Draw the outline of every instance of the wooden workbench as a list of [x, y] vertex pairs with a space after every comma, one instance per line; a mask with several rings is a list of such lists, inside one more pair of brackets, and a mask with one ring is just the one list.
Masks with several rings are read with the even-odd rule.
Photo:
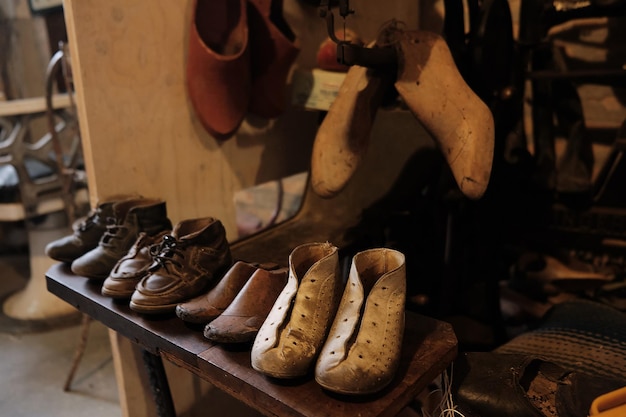
[[67, 265], [57, 264], [49, 269], [46, 275], [47, 286], [51, 292], [86, 314], [134, 342], [143, 349], [145, 362], [153, 379], [152, 388], [160, 394], [155, 396], [158, 411], [161, 416], [173, 415], [174, 411], [161, 361], [163, 358], [190, 371], [240, 401], [266, 415], [273, 416], [394, 416], [408, 404], [453, 361], [457, 353], [457, 339], [450, 325], [412, 312], [408, 312], [400, 366], [396, 377], [388, 387], [377, 395], [356, 398], [341, 396], [327, 392], [317, 385], [312, 376], [294, 380], [280, 381], [270, 379], [251, 368], [249, 346], [231, 346], [212, 343], [203, 337], [201, 330], [189, 327], [175, 315], [155, 316], [144, 316], [132, 311], [126, 303], [121, 303], [100, 294], [100, 284], [73, 274]]

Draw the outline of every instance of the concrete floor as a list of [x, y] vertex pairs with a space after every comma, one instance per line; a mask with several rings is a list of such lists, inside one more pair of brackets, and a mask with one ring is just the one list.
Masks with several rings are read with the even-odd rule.
[[[75, 371], [70, 388], [67, 392], [63, 389], [72, 368], [74, 356], [81, 340], [81, 315], [53, 322], [14, 320], [3, 313], [0, 319], [0, 349], [2, 356], [0, 363], [0, 416], [23, 417], [64, 417], [71, 416], [110, 417], [121, 416], [121, 410], [115, 377], [107, 328], [94, 320], [89, 326], [84, 354]], [[7, 243], [20, 235], [19, 225], [8, 231], [3, 225], [0, 255], [0, 270], [2, 274], [0, 281], [0, 296], [4, 301], [7, 296], [24, 287], [30, 279], [28, 249], [20, 245], [16, 247]], [[42, 275], [31, 279], [45, 279]]]

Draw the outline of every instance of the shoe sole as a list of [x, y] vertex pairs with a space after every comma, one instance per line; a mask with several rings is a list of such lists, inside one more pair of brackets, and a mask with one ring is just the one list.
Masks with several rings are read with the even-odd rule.
[[130, 299], [134, 291], [135, 290], [128, 292], [123, 292], [115, 291], [102, 287], [101, 292], [102, 295], [112, 298], [117, 299]]
[[132, 310], [139, 313], [148, 314], [154, 314], [173, 313], [178, 303], [169, 304], [161, 305], [145, 305], [137, 304], [130, 300], [129, 306]]

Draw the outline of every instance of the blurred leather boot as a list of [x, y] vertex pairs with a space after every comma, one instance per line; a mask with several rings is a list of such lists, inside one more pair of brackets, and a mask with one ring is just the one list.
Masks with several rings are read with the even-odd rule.
[[336, 312], [341, 295], [341, 287], [342, 281], [339, 264], [338, 248], [328, 242], [303, 244], [293, 249], [289, 257], [289, 275], [287, 284], [280, 294], [254, 340], [251, 353], [251, 362], [254, 369], [269, 376], [277, 378], [293, 378], [305, 375], [309, 372], [318, 355]]
[[455, 360], [453, 369], [451, 393], [460, 415], [471, 417], [499, 417], [503, 416], [536, 417], [554, 416], [563, 417], [587, 417], [593, 400], [601, 395], [624, 386], [624, 379], [615, 379], [608, 376], [599, 377], [587, 374], [576, 369], [567, 369], [556, 363], [548, 361], [539, 356], [520, 354], [507, 354], [492, 352], [465, 352]]
[[315, 371], [315, 378], [318, 384], [331, 391], [343, 394], [355, 395], [370, 394], [380, 391], [392, 381], [399, 366], [405, 319], [406, 277], [405, 257], [400, 251], [384, 248], [361, 251], [353, 257], [350, 271], [340, 305], [328, 336], [317, 361]]
[[103, 283], [101, 290], [102, 295], [118, 299], [130, 299], [135, 289], [136, 285], [142, 278], [148, 274], [148, 270], [152, 263], [154, 254], [158, 253], [163, 237], [170, 234], [171, 230], [166, 229], [153, 236], [141, 232], [138, 238], [126, 255], [119, 260]]
[[153, 236], [164, 230], [171, 229], [171, 222], [167, 216], [166, 203], [161, 199], [141, 198], [119, 202], [113, 205], [114, 216], [100, 240], [98, 246], [72, 262], [71, 269], [74, 274], [92, 279], [105, 280], [109, 275], [113, 268], [120, 259], [127, 254], [141, 232], [145, 232], [148, 236]]
[[113, 204], [127, 198], [116, 198], [108, 200], [96, 205], [85, 217], [76, 221], [73, 225], [73, 234], [58, 239], [47, 244], [45, 248], [45, 254], [49, 257], [55, 260], [66, 263], [70, 263], [81, 256], [98, 246], [100, 239], [106, 230], [107, 220], [113, 217]]
[[219, 316], [230, 304], [235, 298], [249, 279], [259, 268], [257, 264], [249, 263], [241, 261], [237, 261], [225, 274], [219, 282], [206, 293], [185, 302], [177, 305], [175, 311], [177, 316], [186, 322], [204, 324], [208, 323]]
[[211, 217], [207, 217], [182, 221], [175, 226], [171, 234], [164, 237], [159, 253], [155, 255], [153, 263], [148, 274], [137, 285], [130, 302], [130, 308], [135, 311], [147, 314], [156, 314], [173, 312], [178, 304], [196, 297], [216, 283], [232, 265], [232, 258], [224, 227], [220, 221]]
[[480, 199], [489, 185], [494, 152], [495, 138], [494, 119], [489, 108], [471, 89], [460, 74], [445, 40], [438, 34], [427, 31], [416, 30], [401, 32], [398, 38], [399, 69], [395, 87], [410, 110], [432, 136], [451, 170], [460, 191], [469, 199]]
[[250, 54], [248, 45], [247, 4], [246, 0], [195, 0], [193, 7], [193, 15], [190, 27], [186, 76], [187, 92], [196, 115], [206, 130], [217, 140], [226, 140], [236, 132], [247, 113], [250, 99], [251, 80], [250, 71]]
[[270, 271], [263, 269], [258, 269], [250, 278], [229, 306], [215, 319], [207, 324], [204, 330], [204, 336], [209, 340], [220, 343], [241, 343], [252, 342], [273, 306], [277, 298], [287, 283], [287, 268], [282, 268], [278, 270]]

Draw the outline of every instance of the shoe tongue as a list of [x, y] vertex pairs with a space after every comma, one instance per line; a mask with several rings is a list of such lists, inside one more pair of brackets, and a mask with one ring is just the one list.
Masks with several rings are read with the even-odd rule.
[[204, 232], [211, 224], [215, 222], [215, 219], [208, 217], [209, 218], [204, 218], [188, 220], [181, 222], [177, 224], [172, 232], [172, 236], [179, 240], [188, 240], [196, 238]]

